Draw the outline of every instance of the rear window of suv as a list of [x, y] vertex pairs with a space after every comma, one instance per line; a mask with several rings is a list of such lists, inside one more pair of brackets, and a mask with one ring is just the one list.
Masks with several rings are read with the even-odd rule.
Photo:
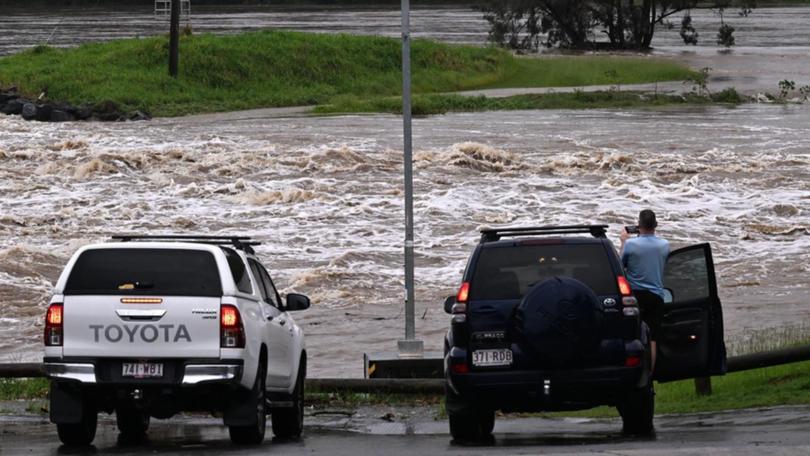
[[520, 299], [534, 285], [552, 277], [572, 277], [586, 284], [598, 295], [609, 295], [617, 293], [617, 283], [604, 247], [600, 244], [558, 244], [554, 245], [525, 245], [483, 248], [478, 259], [471, 285], [471, 300], [509, 300]]
[[145, 295], [222, 296], [222, 290], [216, 260], [210, 252], [190, 250], [168, 249], [100, 249], [86, 251], [79, 256], [69, 276], [65, 289], [65, 295]]

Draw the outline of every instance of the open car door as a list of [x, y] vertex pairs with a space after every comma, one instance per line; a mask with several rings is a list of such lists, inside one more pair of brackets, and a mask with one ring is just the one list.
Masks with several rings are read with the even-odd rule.
[[672, 299], [665, 302], [660, 334], [657, 338], [657, 357], [654, 378], [659, 381], [666, 381], [726, 374], [726, 353], [723, 335], [723, 324], [721, 304], [718, 296], [716, 279], [710, 244], [699, 244], [671, 252], [667, 261], [664, 278], [664, 285], [672, 294]]

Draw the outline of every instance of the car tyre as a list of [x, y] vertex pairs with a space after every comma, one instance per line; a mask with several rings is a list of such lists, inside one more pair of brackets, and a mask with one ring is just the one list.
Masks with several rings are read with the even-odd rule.
[[304, 394], [305, 388], [306, 366], [305, 359], [302, 359], [295, 388], [293, 392], [292, 399], [293, 406], [288, 408], [279, 408], [271, 410], [271, 419], [273, 432], [276, 437], [284, 439], [297, 438], [302, 434], [304, 417]]
[[130, 438], [139, 438], [145, 436], [150, 424], [150, 418], [149, 414], [134, 407], [121, 407], [116, 409], [116, 420], [117, 426], [123, 437]]
[[490, 437], [494, 428], [495, 416], [495, 412], [488, 410], [471, 410], [470, 413], [448, 413], [449, 420], [450, 434], [454, 440], [463, 441], [480, 441]]
[[495, 414], [494, 410], [478, 408], [463, 402], [459, 396], [446, 385], [446, 400], [450, 432], [453, 440], [460, 441], [480, 441], [490, 437], [494, 428], [495, 418]]
[[643, 436], [652, 434], [654, 429], [654, 415], [655, 393], [651, 382], [643, 388], [630, 391], [625, 397], [619, 408], [623, 423], [623, 433], [630, 435], [636, 435]]
[[246, 445], [257, 445], [264, 441], [266, 430], [266, 417], [267, 413], [266, 404], [266, 392], [265, 388], [266, 374], [266, 367], [263, 362], [259, 367], [253, 389], [251, 392], [249, 400], [255, 405], [256, 411], [256, 423], [246, 426], [229, 426], [229, 433], [231, 441], [235, 444]]
[[83, 411], [80, 423], [57, 423], [57, 431], [60, 441], [67, 446], [86, 446], [92, 443], [96, 435], [98, 414], [95, 407], [85, 401], [83, 405]]

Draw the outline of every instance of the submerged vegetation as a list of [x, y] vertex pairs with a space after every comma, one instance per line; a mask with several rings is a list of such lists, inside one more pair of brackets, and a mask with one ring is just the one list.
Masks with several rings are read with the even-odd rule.
[[[466, 112], [504, 110], [571, 109], [636, 108], [676, 105], [702, 105], [719, 103], [732, 104], [742, 103], [747, 100], [733, 89], [728, 89], [709, 96], [703, 96], [694, 94], [676, 95], [656, 95], [642, 92], [610, 90], [606, 91], [536, 94], [518, 95], [500, 98], [490, 98], [483, 96], [468, 96], [441, 94], [418, 95], [413, 98], [412, 109], [414, 115], [432, 115], [453, 112]], [[321, 114], [386, 112], [397, 114], [402, 112], [402, 100], [397, 97], [381, 97], [370, 99], [365, 99], [354, 97], [337, 97], [332, 104], [317, 106], [315, 112]]]
[[[59, 49], [43, 46], [0, 59], [0, 86], [17, 86], [25, 93], [35, 97], [45, 90], [49, 99], [78, 104], [114, 103], [123, 111], [142, 110], [158, 116], [174, 116], [195, 113], [270, 107], [313, 105], [339, 105], [340, 100], [352, 99], [372, 100], [374, 104], [391, 104], [384, 99], [401, 94], [401, 48], [398, 40], [383, 37], [317, 34], [275, 31], [261, 31], [228, 36], [200, 35], [184, 36], [181, 41], [180, 76], [176, 81], [167, 75], [167, 37], [158, 37], [88, 44], [72, 49]], [[679, 80], [690, 77], [694, 73], [683, 65], [665, 59], [596, 56], [541, 58], [520, 58], [500, 49], [453, 45], [416, 39], [413, 44], [413, 93], [425, 95], [486, 88], [575, 86], [601, 84], [625, 84]]]

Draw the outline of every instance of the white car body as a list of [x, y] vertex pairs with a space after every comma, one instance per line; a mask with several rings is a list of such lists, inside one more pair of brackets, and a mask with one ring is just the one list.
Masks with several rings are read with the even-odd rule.
[[[198, 386], [227, 385], [228, 390], [250, 391], [256, 384], [260, 365], [265, 367], [265, 396], [269, 398], [268, 407], [273, 408], [273, 398], [283, 406], [284, 399], [295, 392], [299, 374], [305, 375], [306, 355], [303, 332], [283, 304], [268, 274], [254, 254], [251, 249], [197, 242], [151, 241], [97, 243], [83, 247], [71, 257], [57, 283], [50, 305], [62, 304], [62, 346], [45, 346], [44, 360], [46, 372], [51, 381], [74, 389], [83, 387], [88, 391], [119, 389], [129, 394], [140, 394], [141, 386], [168, 385], [186, 393]], [[209, 253], [213, 256], [221, 283], [221, 296], [184, 296], [137, 293], [78, 294], [67, 289], [69, 278], [81, 256], [93, 251], [128, 250], [138, 249]], [[244, 348], [222, 348], [221, 306], [232, 306], [237, 309], [243, 328]], [[162, 365], [163, 379], [125, 377], [127, 365], [147, 363]], [[243, 280], [238, 285], [234, 279], [235, 252], [249, 277], [249, 284]], [[211, 389], [200, 389], [200, 395], [211, 395]], [[59, 423], [60, 418], [52, 413], [52, 421]], [[202, 404], [211, 397], [199, 397]], [[119, 406], [105, 403], [108, 409]], [[105, 409], [105, 405], [97, 405], [100, 411]], [[176, 411], [185, 409], [179, 404]]]

